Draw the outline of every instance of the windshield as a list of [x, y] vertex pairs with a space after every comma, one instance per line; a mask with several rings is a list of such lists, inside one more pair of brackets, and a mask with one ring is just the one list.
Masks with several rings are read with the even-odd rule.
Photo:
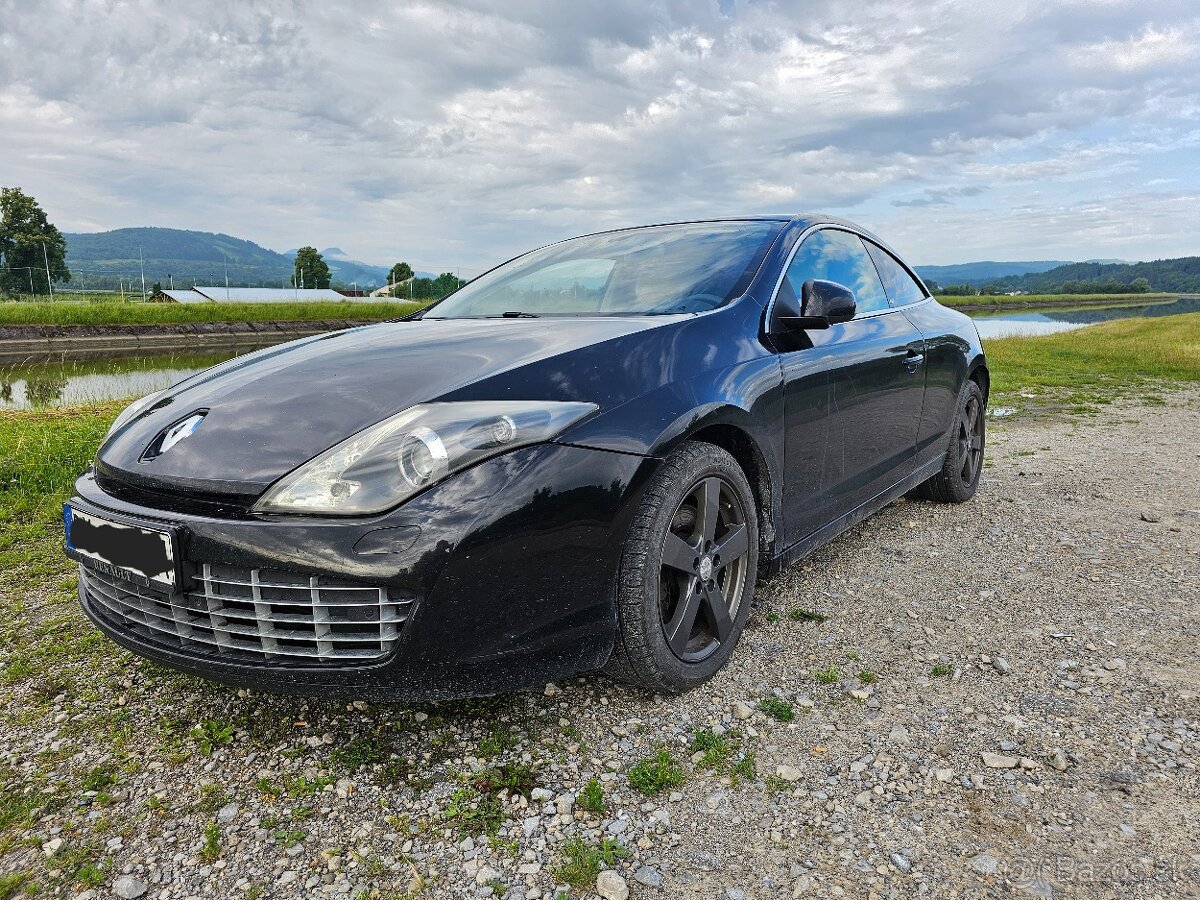
[[783, 222], [758, 220], [699, 223], [648, 227], [575, 238], [528, 253], [481, 276], [430, 309], [424, 318], [456, 318], [528, 315], [656, 315], [704, 311], [717, 307], [744, 291]]

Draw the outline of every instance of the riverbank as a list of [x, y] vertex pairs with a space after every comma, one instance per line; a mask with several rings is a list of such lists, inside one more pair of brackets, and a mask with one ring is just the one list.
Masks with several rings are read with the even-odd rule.
[[0, 302], [0, 326], [63, 326], [152, 325], [199, 323], [269, 323], [274, 324], [350, 320], [361, 322], [379, 321], [404, 316], [420, 308], [422, 304], [405, 301], [376, 302], [218, 303], [192, 304], [131, 302], [127, 303], [90, 303], [59, 301], [55, 302]]
[[1020, 408], [1064, 408], [1079, 412], [1094, 411], [1096, 405], [1123, 398], [1155, 399], [1161, 386], [1200, 382], [1200, 312], [1165, 317], [1120, 319], [1054, 335], [1003, 338], [984, 342], [992, 380], [991, 406], [1010, 405]]
[[1055, 294], [1008, 296], [939, 296], [935, 298], [943, 305], [964, 311], [1005, 311], [1027, 309], [1052, 308], [1063, 309], [1146, 304], [1157, 302], [1172, 302], [1181, 295], [1162, 293], [1140, 293], [1136, 294]]
[[94, 359], [134, 354], [155, 355], [184, 350], [199, 353], [227, 350], [246, 351], [300, 338], [361, 325], [372, 324], [370, 319], [317, 319], [305, 321], [259, 321], [197, 322], [170, 324], [126, 324], [0, 325], [0, 363], [16, 363], [51, 362], [66, 359]]

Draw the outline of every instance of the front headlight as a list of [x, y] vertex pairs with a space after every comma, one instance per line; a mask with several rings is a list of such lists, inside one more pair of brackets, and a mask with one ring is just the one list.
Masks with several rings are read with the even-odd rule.
[[163, 391], [159, 391], [136, 400], [124, 409], [114, 420], [105, 436], [105, 440], [159, 399]]
[[253, 507], [256, 512], [367, 515], [390, 509], [428, 486], [491, 455], [549, 439], [598, 408], [595, 404], [576, 402], [516, 401], [471, 401], [417, 405], [364, 430], [305, 463], [271, 486]]

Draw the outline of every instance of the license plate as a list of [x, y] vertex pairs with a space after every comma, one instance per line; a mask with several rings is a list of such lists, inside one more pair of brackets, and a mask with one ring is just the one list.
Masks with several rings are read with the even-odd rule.
[[177, 570], [174, 535], [168, 530], [96, 516], [65, 505], [63, 512], [68, 555], [100, 571], [144, 585], [160, 587], [174, 593], [177, 582]]

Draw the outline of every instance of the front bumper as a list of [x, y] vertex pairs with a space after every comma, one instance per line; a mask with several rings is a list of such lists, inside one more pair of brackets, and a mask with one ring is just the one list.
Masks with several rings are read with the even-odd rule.
[[492, 694], [538, 686], [550, 680], [601, 667], [611, 654], [616, 626], [613, 581], [629, 520], [657, 460], [633, 455], [546, 443], [490, 459], [439, 484], [395, 510], [371, 519], [344, 520], [273, 516], [244, 519], [215, 518], [132, 504], [102, 492], [90, 472], [78, 479], [72, 505], [97, 514], [111, 514], [178, 527], [186, 590], [205, 565], [288, 572], [380, 588], [388, 595], [415, 598], [386, 657], [365, 663], [307, 665], [294, 659], [251, 661], [215, 646], [196, 653], [116, 615], [80, 582], [80, 600], [90, 619], [113, 640], [150, 659], [210, 679], [241, 686], [298, 694], [389, 699], [435, 699]]

